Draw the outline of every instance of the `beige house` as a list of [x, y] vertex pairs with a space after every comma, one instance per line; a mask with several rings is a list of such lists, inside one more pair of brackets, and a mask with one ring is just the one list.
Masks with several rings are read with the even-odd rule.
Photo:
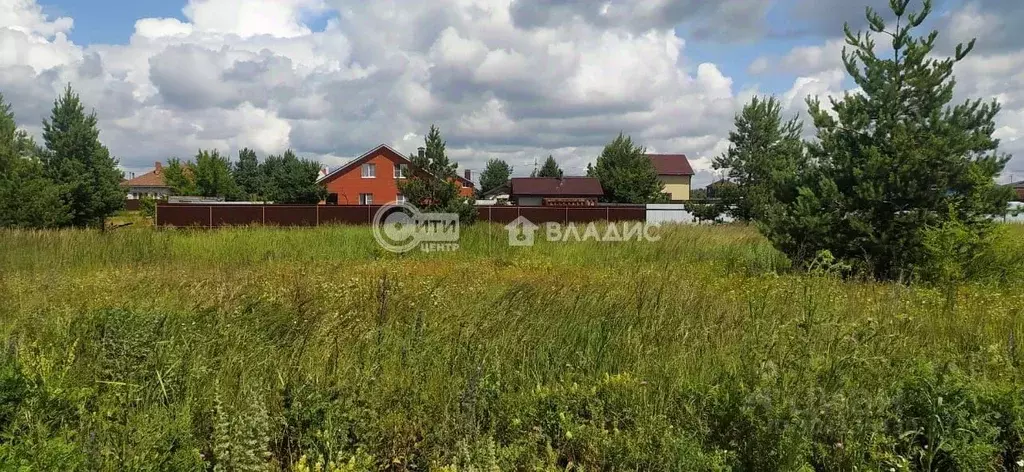
[[690, 200], [691, 180], [694, 174], [686, 156], [682, 154], [648, 154], [658, 174], [660, 180], [664, 186], [664, 193], [668, 195], [672, 202], [681, 202]]

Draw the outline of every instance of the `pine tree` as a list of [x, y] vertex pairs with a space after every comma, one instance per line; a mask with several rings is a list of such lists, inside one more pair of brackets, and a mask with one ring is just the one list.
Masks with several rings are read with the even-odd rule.
[[667, 197], [663, 193], [663, 186], [651, 161], [647, 156], [645, 147], [634, 145], [631, 138], [620, 133], [618, 137], [606, 146], [593, 167], [588, 169], [588, 174], [599, 179], [605, 192], [605, 197], [609, 202], [642, 204], [666, 201]]
[[469, 223], [475, 220], [476, 212], [472, 202], [460, 195], [456, 182], [457, 164], [450, 162], [445, 150], [446, 142], [442, 139], [439, 129], [432, 125], [425, 139], [425, 151], [422, 157], [415, 155], [410, 157], [413, 167], [408, 178], [399, 182], [399, 189], [409, 202], [424, 211], [458, 213], [462, 222]]
[[100, 143], [96, 117], [95, 113], [86, 114], [78, 96], [69, 85], [62, 96], [55, 100], [50, 119], [43, 122], [43, 138], [48, 151], [42, 160], [46, 175], [60, 187], [62, 201], [69, 207], [72, 225], [77, 227], [96, 226], [103, 227], [106, 218], [123, 207], [126, 193], [120, 183], [124, 175], [117, 167], [118, 161], [111, 157], [107, 148]]
[[[997, 187], [994, 180], [1009, 159], [997, 151], [998, 141], [992, 137], [999, 105], [975, 100], [950, 107], [954, 90], [953, 66], [969, 54], [975, 42], [957, 46], [954, 58], [934, 59], [932, 53], [938, 31], [921, 38], [910, 35], [931, 12], [932, 1], [926, 0], [920, 13], [907, 13], [910, 0], [890, 0], [896, 27], [888, 31], [882, 17], [868, 8], [867, 17], [871, 33], [856, 35], [846, 26], [847, 49], [842, 53], [846, 69], [862, 91], [831, 100], [832, 115], [815, 99], [807, 99], [818, 139], [808, 145], [812, 166], [804, 173], [798, 197], [764, 226], [768, 237], [798, 263], [803, 263], [823, 250], [882, 279], [908, 279], [927, 259], [923, 241], [926, 232], [954, 219], [976, 235], [985, 234], [992, 226], [989, 216], [1006, 212], [1008, 195]], [[874, 35], [883, 35], [893, 51], [880, 55], [875, 51]]]
[[545, 161], [541, 168], [533, 177], [552, 178], [562, 178], [564, 173], [552, 156], [550, 155]]
[[70, 219], [67, 207], [60, 198], [60, 189], [44, 176], [43, 168], [39, 160], [42, 151], [25, 131], [18, 129], [9, 105], [0, 93], [0, 227], [31, 228], [50, 228], [62, 226], [68, 223]]
[[783, 122], [780, 103], [773, 96], [764, 99], [755, 98], [735, 117], [735, 130], [730, 132], [729, 137], [731, 144], [727, 151], [713, 160], [714, 169], [728, 169], [728, 176], [733, 185], [721, 187], [726, 190], [717, 196], [726, 212], [734, 218], [741, 220], [763, 220], [781, 202], [791, 202], [796, 196], [797, 177], [805, 166], [806, 161], [800, 136], [802, 125], [796, 118]]
[[241, 194], [247, 199], [257, 199], [260, 193], [262, 185], [262, 176], [259, 168], [260, 164], [255, 151], [248, 148], [243, 148], [238, 155], [238, 161], [234, 164], [233, 171], [234, 179], [240, 189]]
[[487, 163], [484, 170], [480, 175], [481, 192], [483, 193], [507, 184], [512, 174], [512, 167], [504, 161], [499, 159], [490, 159]]

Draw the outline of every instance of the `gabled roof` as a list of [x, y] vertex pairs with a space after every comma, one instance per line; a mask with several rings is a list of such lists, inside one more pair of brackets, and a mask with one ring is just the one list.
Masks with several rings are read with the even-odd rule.
[[653, 163], [658, 175], [693, 176], [694, 172], [687, 158], [684, 154], [647, 154]]
[[158, 162], [154, 170], [134, 178], [122, 182], [122, 186], [133, 187], [168, 187], [165, 182], [162, 166]]
[[481, 196], [485, 198], [498, 195], [506, 194], [510, 194], [510, 183], [506, 181], [506, 183], [498, 186], [487, 191], [482, 193]]
[[383, 151], [402, 163], [411, 164], [407, 157], [385, 144], [380, 144], [362, 155], [350, 161], [317, 179], [317, 182], [323, 182], [333, 178], [377, 155], [379, 151]]
[[513, 178], [510, 182], [510, 196], [602, 196], [604, 192], [598, 179], [589, 177], [564, 177], [562, 178]]
[[456, 175], [456, 179], [459, 183], [467, 185], [468, 187], [475, 188], [475, 184], [470, 180], [458, 175]]

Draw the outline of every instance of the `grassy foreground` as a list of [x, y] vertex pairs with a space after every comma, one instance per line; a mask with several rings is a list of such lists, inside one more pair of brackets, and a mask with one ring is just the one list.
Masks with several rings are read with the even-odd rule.
[[827, 273], [791, 274], [786, 260], [751, 229], [742, 227], [678, 227], [662, 229], [660, 243], [541, 243], [532, 248], [509, 248], [501, 227], [479, 225], [464, 232], [460, 252], [396, 256], [378, 249], [367, 228], [235, 229], [211, 232], [157, 231], [142, 228], [111, 231], [0, 232], [0, 470], [458, 470], [1020, 470], [1024, 460], [1024, 285], [1017, 271], [1024, 251], [1024, 228], [1009, 228], [1003, 277], [957, 290], [838, 280]]

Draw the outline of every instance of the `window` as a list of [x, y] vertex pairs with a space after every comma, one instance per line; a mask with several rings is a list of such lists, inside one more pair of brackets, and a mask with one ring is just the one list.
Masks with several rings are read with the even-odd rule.
[[401, 194], [397, 194], [396, 199], [396, 203], [402, 204], [406, 203], [406, 198], [405, 196]]
[[363, 205], [372, 205], [373, 203], [373, 194], [371, 193], [361, 193], [359, 197], [360, 199], [360, 204]]
[[376, 172], [376, 164], [369, 163], [362, 165], [362, 178], [375, 178]]
[[396, 164], [394, 168], [394, 178], [399, 179], [406, 178], [407, 170], [407, 164]]

